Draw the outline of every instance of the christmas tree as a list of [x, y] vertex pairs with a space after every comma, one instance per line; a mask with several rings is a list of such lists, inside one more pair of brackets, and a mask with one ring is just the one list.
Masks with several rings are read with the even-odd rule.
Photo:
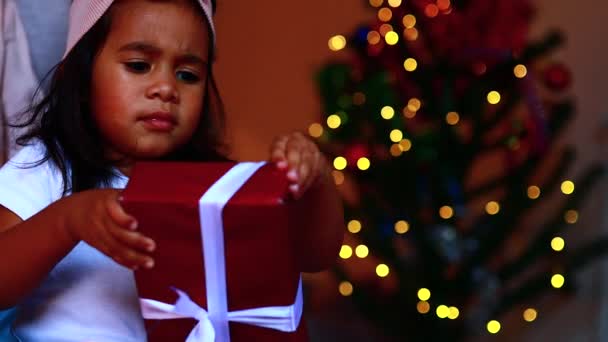
[[[556, 148], [555, 142], [574, 114], [574, 104], [567, 92], [571, 82], [569, 69], [550, 56], [565, 41], [559, 32], [551, 32], [539, 41], [529, 42], [528, 29], [535, 13], [529, 0], [387, 0], [369, 0], [370, 8], [378, 13], [376, 21], [359, 26], [349, 36], [336, 35], [329, 40], [329, 47], [345, 58], [324, 65], [317, 75], [324, 116], [321, 122], [310, 125], [309, 130], [333, 161], [335, 181], [343, 192], [348, 229], [336, 271], [341, 280], [339, 292], [352, 299], [367, 317], [389, 335], [414, 340], [459, 340], [474, 334], [499, 332], [501, 314], [525, 305], [524, 319], [531, 322], [537, 316], [533, 300], [546, 293], [566, 293], [574, 288], [573, 273], [606, 251], [607, 242], [599, 239], [575, 249], [565, 247], [564, 233], [575, 225], [586, 195], [604, 172], [600, 166], [592, 165], [571, 181], [564, 176], [575, 159], [573, 148]], [[550, 210], [539, 210], [541, 204], [552, 199], [557, 204]]]

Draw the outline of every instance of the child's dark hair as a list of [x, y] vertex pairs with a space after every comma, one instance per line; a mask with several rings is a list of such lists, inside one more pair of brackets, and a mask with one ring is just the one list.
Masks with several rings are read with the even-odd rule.
[[[100, 19], [83, 37], [65, 58], [55, 69], [48, 94], [41, 100], [33, 104], [29, 112], [31, 116], [15, 127], [28, 127], [28, 131], [17, 139], [18, 145], [25, 145], [38, 138], [46, 147], [46, 155], [36, 165], [49, 161], [55, 164], [61, 172], [64, 183], [64, 193], [81, 191], [101, 186], [108, 186], [117, 174], [114, 167], [119, 160], [109, 160], [104, 153], [101, 135], [95, 124], [88, 101], [91, 85], [91, 78], [94, 59], [108, 36], [112, 19], [110, 9]], [[214, 55], [213, 33], [209, 25], [209, 59], [201, 119], [192, 139], [178, 150], [162, 159], [168, 160], [195, 161], [226, 160], [227, 146], [222, 142], [225, 119], [224, 108], [212, 72], [212, 62]], [[192, 4], [198, 8], [199, 4]]]

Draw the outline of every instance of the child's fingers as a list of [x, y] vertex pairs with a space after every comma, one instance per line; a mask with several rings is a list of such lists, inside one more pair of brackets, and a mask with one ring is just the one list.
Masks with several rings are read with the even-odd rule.
[[281, 136], [274, 141], [271, 145], [271, 161], [276, 163], [279, 168], [283, 169], [287, 167], [285, 149], [286, 151], [286, 145], [289, 138], [288, 136]]
[[130, 231], [118, 226], [116, 226], [109, 229], [111, 236], [123, 244], [130, 248], [145, 252], [150, 253], [154, 251], [156, 247], [156, 243], [151, 238], [147, 237], [140, 233], [135, 231]]
[[[146, 254], [141, 252], [133, 247], [134, 245], [145, 246], [149, 245], [149, 242], [142, 239], [141, 234], [134, 232], [129, 232], [123, 229], [122, 230], [126, 233], [137, 234], [139, 235], [123, 236], [120, 238], [116, 238], [115, 235], [121, 236], [118, 232], [121, 228], [117, 227], [117, 231], [109, 235], [105, 244], [108, 250], [106, 254], [113, 258], [117, 262], [131, 269], [146, 268], [150, 268], [154, 266], [154, 262], [153, 258]], [[129, 241], [128, 243], [124, 243], [125, 240]]]
[[126, 213], [120, 203], [120, 197], [118, 196], [113, 198], [108, 201], [106, 206], [108, 214], [114, 223], [120, 226], [134, 231], [137, 227], [137, 220], [132, 216]]

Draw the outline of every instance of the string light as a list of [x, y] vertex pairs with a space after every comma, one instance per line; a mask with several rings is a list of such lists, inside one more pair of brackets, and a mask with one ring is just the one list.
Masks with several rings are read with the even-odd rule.
[[440, 318], [447, 318], [450, 312], [449, 308], [445, 305], [441, 304], [443, 305], [439, 305], [436, 309], [436, 315]]
[[406, 14], [402, 19], [403, 26], [406, 28], [413, 28], [416, 24], [416, 18], [415, 16], [411, 14]]
[[449, 310], [448, 317], [449, 319], [454, 320], [458, 318], [459, 314], [459, 309], [453, 306], [452, 306], [448, 308], [450, 309]]
[[364, 258], [368, 256], [369, 252], [369, 250], [367, 246], [363, 245], [358, 245], [355, 249], [355, 255], [360, 258]]
[[395, 110], [390, 106], [384, 106], [381, 110], [381, 115], [383, 119], [389, 120], [393, 118], [395, 114]]
[[388, 0], [389, 7], [390, 6], [394, 8], [399, 7], [401, 5], [402, 1], [403, 0]]
[[537, 317], [537, 311], [533, 308], [527, 308], [523, 313], [523, 317], [526, 322], [533, 322]]
[[410, 140], [406, 138], [407, 139], [402, 139], [399, 143], [401, 150], [405, 152], [410, 150], [412, 146], [412, 144]]
[[485, 207], [486, 212], [490, 215], [494, 215], [498, 213], [500, 209], [500, 206], [498, 202], [494, 201], [491, 201], [487, 203]]
[[346, 46], [346, 38], [342, 35], [335, 35], [329, 39], [328, 44], [330, 50], [334, 51], [338, 51], [342, 49]]
[[426, 6], [424, 10], [426, 16], [430, 18], [433, 18], [437, 16], [439, 12], [439, 8], [434, 4], [431, 3]]
[[344, 175], [341, 171], [335, 170], [333, 170], [332, 173], [333, 178], [336, 185], [340, 185], [343, 184], [344, 180]]
[[412, 110], [410, 111], [416, 112], [419, 110], [420, 110], [422, 104], [420, 100], [417, 98], [411, 98], [408, 102], [407, 109]]
[[492, 320], [487, 323], [487, 329], [491, 334], [495, 334], [499, 332], [501, 328], [501, 323], [496, 320]]
[[451, 5], [451, 1], [449, 0], [438, 0], [436, 1], [438, 9], [442, 11], [445, 11], [449, 9]]
[[385, 36], [385, 40], [388, 45], [393, 45], [397, 44], [399, 39], [399, 35], [395, 32], [393, 31], [388, 31]]
[[367, 33], [367, 40], [370, 45], [374, 45], [379, 43], [381, 39], [381, 36], [379, 32], [374, 30], [371, 31]]
[[310, 125], [308, 129], [309, 135], [315, 138], [319, 138], [323, 133], [323, 128], [321, 124], [317, 123], [314, 123]]
[[415, 41], [418, 37], [419, 34], [417, 29], [415, 28], [405, 28], [403, 32], [403, 34], [406, 40], [411, 41]]
[[490, 91], [487, 96], [487, 101], [491, 104], [497, 104], [500, 102], [501, 98], [501, 96], [499, 92], [495, 91]]
[[369, 159], [365, 157], [360, 157], [357, 162], [357, 166], [359, 169], [364, 171], [365, 170], [369, 169], [369, 168], [371, 164]]
[[352, 295], [353, 291], [353, 286], [350, 282], [346, 281], [342, 281], [339, 285], [339, 291], [342, 296], [348, 296]]
[[347, 164], [347, 160], [343, 157], [341, 156], [339, 156], [335, 158], [333, 162], [334, 168], [338, 170], [342, 170], [346, 168]]
[[513, 71], [515, 76], [518, 78], [524, 78], [527, 74], [527, 69], [523, 64], [519, 64], [515, 66]]
[[440, 217], [444, 219], [448, 219], [452, 217], [453, 215], [453, 209], [449, 206], [442, 206], [439, 211], [439, 213]]
[[564, 218], [567, 223], [572, 224], [576, 223], [578, 219], [578, 212], [575, 210], [567, 210], [564, 215]]
[[385, 23], [380, 26], [379, 31], [381, 35], [382, 36], [386, 36], [386, 34], [393, 31], [393, 26], [389, 24]]
[[383, 0], [369, 0], [370, 5], [374, 7], [378, 7], [382, 6], [383, 2]]
[[327, 126], [330, 128], [335, 129], [339, 127], [341, 124], [342, 122], [341, 117], [335, 114], [331, 114], [333, 115], [328, 116], [326, 122], [327, 120]]
[[420, 288], [418, 291], [417, 295], [418, 297], [421, 301], [427, 301], [430, 299], [431, 295], [431, 293], [429, 289], [425, 288]]
[[378, 12], [378, 19], [384, 22], [387, 22], [391, 20], [392, 16], [392, 12], [390, 8], [384, 7], [385, 8], [381, 8]]
[[554, 237], [551, 241], [551, 246], [554, 251], [558, 251], [558, 252], [563, 250], [565, 246], [565, 242], [563, 238], [559, 237]]
[[450, 125], [455, 125], [460, 121], [459, 114], [456, 112], [451, 111], [453, 112], [448, 112], [446, 115], [446, 122]]
[[356, 220], [350, 220], [347, 225], [347, 227], [348, 231], [355, 234], [356, 233], [360, 232], [361, 228], [362, 230], [362, 225], [360, 221]]
[[530, 199], [536, 199], [540, 197], [541, 191], [539, 187], [534, 185], [530, 186], [529, 186], [527, 190], [527, 194]]
[[417, 304], [417, 311], [422, 314], [425, 314], [429, 312], [430, 310], [430, 305], [428, 302], [424, 301], [419, 301]]
[[403, 152], [403, 150], [399, 144], [392, 144], [389, 151], [391, 155], [391, 156], [396, 157], [400, 156]]
[[416, 115], [416, 111], [411, 111], [407, 106], [403, 108], [402, 112], [405, 117], [409, 119], [414, 118]]
[[406, 71], [411, 72], [415, 71], [417, 68], [417, 61], [413, 58], [408, 58], [405, 60], [403, 65]]
[[394, 228], [395, 232], [399, 234], [404, 234], [408, 232], [409, 230], [409, 223], [406, 221], [402, 220], [395, 222]]
[[569, 180], [567, 180], [561, 183], [561, 192], [568, 195], [573, 193], [574, 191], [575, 186], [573, 182]]
[[564, 285], [565, 279], [563, 275], [559, 274], [554, 274], [551, 278], [551, 283], [554, 288], [560, 288]]
[[379, 264], [376, 268], [376, 274], [380, 277], [386, 277], [389, 273], [389, 267], [385, 264]]
[[353, 252], [351, 247], [347, 245], [342, 245], [341, 250], [340, 248], [339, 256], [343, 259], [348, 259], [352, 256]]
[[400, 142], [403, 138], [403, 134], [401, 130], [397, 129], [394, 129], [390, 132], [389, 136], [391, 141], [396, 143]]

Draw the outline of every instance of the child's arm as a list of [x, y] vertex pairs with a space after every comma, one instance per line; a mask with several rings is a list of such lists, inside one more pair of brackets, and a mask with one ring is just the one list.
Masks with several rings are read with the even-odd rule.
[[273, 144], [271, 150], [271, 157], [278, 167], [289, 170], [287, 176], [290, 182], [290, 190], [296, 199], [296, 204], [300, 210], [307, 213], [306, 219], [297, 222], [299, 235], [296, 242], [296, 251], [301, 270], [305, 272], [316, 272], [330, 267], [336, 260], [343, 237], [344, 224], [342, 203], [326, 160], [314, 143], [300, 132], [280, 137]]
[[123, 211], [118, 199], [119, 190], [106, 189], [85, 191], [66, 197], [50, 205], [39, 213], [24, 221], [5, 207], [0, 206], [0, 259], [2, 263], [0, 270], [0, 310], [16, 305], [21, 299], [37, 287], [54, 266], [75, 247], [78, 242], [82, 240], [125, 266], [133, 268], [147, 267], [153, 260], [144, 252], [154, 250], [154, 241], [132, 230], [136, 225], [135, 220]]

